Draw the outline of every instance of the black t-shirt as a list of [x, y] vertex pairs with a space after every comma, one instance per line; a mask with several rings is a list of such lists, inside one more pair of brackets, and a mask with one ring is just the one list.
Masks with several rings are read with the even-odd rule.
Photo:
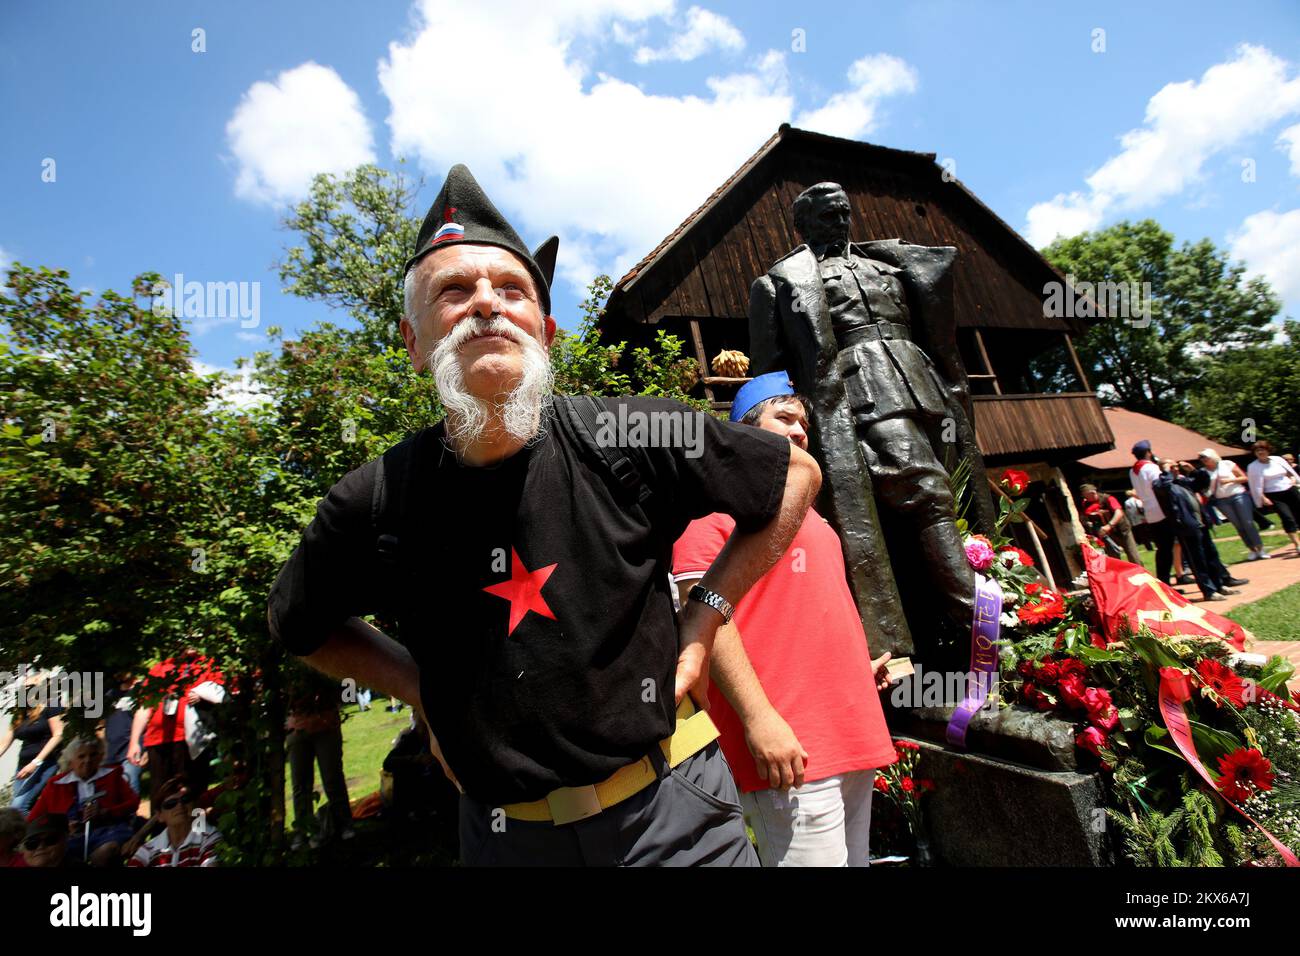
[[108, 708], [105, 714], [105, 736], [106, 752], [103, 762], [106, 766], [120, 765], [126, 761], [130, 742], [130, 733], [134, 717], [133, 700], [130, 695], [130, 691], [114, 688], [105, 695]]
[[[25, 766], [38, 756], [53, 735], [48, 720], [62, 714], [63, 708], [55, 706], [46, 706], [35, 718], [18, 723], [13, 728], [14, 737], [21, 742], [18, 760], [19, 768]], [[48, 760], [57, 758], [61, 749], [61, 745], [45, 759]]]
[[274, 587], [270, 599], [271, 633], [292, 652], [307, 655], [322, 644], [328, 631], [350, 617], [391, 611], [398, 621], [397, 636], [419, 664], [422, 704], [449, 764], [468, 793], [489, 804], [538, 799], [557, 787], [593, 784], [647, 753], [674, 725], [673, 683], [679, 643], [669, 587], [672, 546], [691, 520], [717, 511], [731, 514], [741, 529], [763, 525], [780, 511], [789, 459], [789, 441], [756, 428], [727, 423], [662, 398], [601, 399], [616, 420], [622, 403], [632, 424], [637, 414], [697, 415], [698, 442], [688, 447], [638, 447], [644, 480], [654, 492], [645, 509], [623, 502], [614, 480], [551, 414], [543, 439], [491, 468], [461, 466], [442, 440], [442, 424], [415, 435], [417, 461], [406, 510], [409, 526], [400, 537], [401, 564], [395, 572], [379, 561], [372, 512], [375, 460], [350, 473], [330, 490]]

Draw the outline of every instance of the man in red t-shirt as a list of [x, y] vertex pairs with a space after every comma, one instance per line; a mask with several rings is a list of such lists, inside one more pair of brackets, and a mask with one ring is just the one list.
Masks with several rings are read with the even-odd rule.
[[[885, 686], [884, 657], [873, 664], [857, 608], [848, 589], [840, 540], [825, 519], [810, 509], [786, 553], [737, 605], [732, 623], [718, 630], [711, 665], [710, 712], [721, 733], [721, 748], [731, 767], [764, 866], [867, 866], [871, 794], [877, 769], [896, 760], [877, 691]], [[801, 449], [807, 448], [805, 403], [796, 395], [786, 372], [775, 372], [753, 379], [738, 392], [730, 417], [786, 437]], [[674, 547], [674, 579], [683, 595], [708, 569], [726, 543], [736, 523], [726, 514], [715, 514], [693, 521]]]
[[151, 690], [163, 687], [167, 696], [155, 707], [138, 709], [134, 717], [128, 751], [128, 761], [149, 768], [151, 784], [151, 806], [156, 803], [162, 785], [175, 776], [184, 775], [189, 779], [196, 792], [201, 794], [206, 788], [210, 755], [205, 752], [193, 753], [186, 737], [186, 708], [202, 701], [219, 704], [224, 697], [223, 677], [212, 661], [188, 650], [181, 658], [166, 660], [151, 667], [145, 685]]
[[1118, 553], [1111, 555], [1118, 558], [1121, 547], [1128, 561], [1141, 566], [1142, 562], [1137, 543], [1121, 502], [1112, 495], [1101, 496], [1094, 484], [1082, 484], [1080, 489], [1083, 499], [1085, 525], [1091, 525], [1089, 530]]

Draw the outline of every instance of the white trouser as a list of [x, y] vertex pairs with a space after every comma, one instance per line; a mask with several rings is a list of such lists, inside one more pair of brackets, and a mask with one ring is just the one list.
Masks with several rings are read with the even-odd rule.
[[869, 768], [823, 779], [786, 791], [772, 789], [740, 794], [746, 819], [755, 835], [763, 867], [784, 866], [864, 867], [868, 865], [870, 816], [875, 770]]

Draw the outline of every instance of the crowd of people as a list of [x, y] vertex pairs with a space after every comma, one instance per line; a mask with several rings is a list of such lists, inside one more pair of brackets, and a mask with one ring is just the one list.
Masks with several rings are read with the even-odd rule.
[[[138, 681], [121, 674], [115, 687], [106, 694], [99, 720], [84, 722], [93, 729], [68, 741], [65, 722], [70, 715], [60, 703], [55, 674], [28, 674], [24, 694], [0, 738], [0, 756], [16, 741], [21, 742], [10, 807], [0, 813], [0, 865], [42, 867], [95, 866], [214, 866], [220, 837], [207, 809], [199, 805], [207, 792], [214, 739], [210, 709], [224, 702], [223, 677], [210, 663], [192, 650], [156, 665]], [[133, 697], [147, 688], [157, 689], [162, 699], [154, 706], [137, 706]], [[200, 855], [189, 852], [192, 844], [202, 848]], [[141, 815], [143, 794], [149, 812]], [[142, 792], [146, 772], [149, 790]]]
[[1251, 450], [1253, 459], [1245, 469], [1207, 447], [1193, 462], [1158, 457], [1146, 439], [1133, 445], [1134, 464], [1129, 473], [1130, 488], [1123, 491], [1123, 501], [1114, 494], [1102, 494], [1094, 484], [1080, 485], [1080, 512], [1086, 529], [1112, 556], [1142, 565], [1140, 547], [1155, 551], [1156, 577], [1167, 584], [1198, 586], [1205, 601], [1223, 601], [1249, 580], [1233, 576], [1222, 561], [1213, 536], [1214, 527], [1230, 523], [1247, 549], [1246, 561], [1260, 561], [1272, 557], [1261, 535], [1276, 518], [1300, 557], [1300, 479], [1293, 454], [1277, 455], [1268, 440], [1255, 441]]

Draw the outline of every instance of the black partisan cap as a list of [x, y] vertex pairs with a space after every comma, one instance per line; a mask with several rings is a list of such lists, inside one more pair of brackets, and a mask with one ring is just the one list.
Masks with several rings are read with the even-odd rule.
[[404, 276], [427, 254], [436, 249], [463, 243], [491, 245], [506, 249], [521, 259], [536, 282], [544, 314], [550, 314], [550, 289], [558, 248], [558, 237], [553, 236], [542, 243], [534, 253], [530, 253], [515, 230], [493, 204], [465, 165], [457, 164], [451, 168], [439, 193], [428, 212], [420, 229], [413, 254], [406, 262]]

